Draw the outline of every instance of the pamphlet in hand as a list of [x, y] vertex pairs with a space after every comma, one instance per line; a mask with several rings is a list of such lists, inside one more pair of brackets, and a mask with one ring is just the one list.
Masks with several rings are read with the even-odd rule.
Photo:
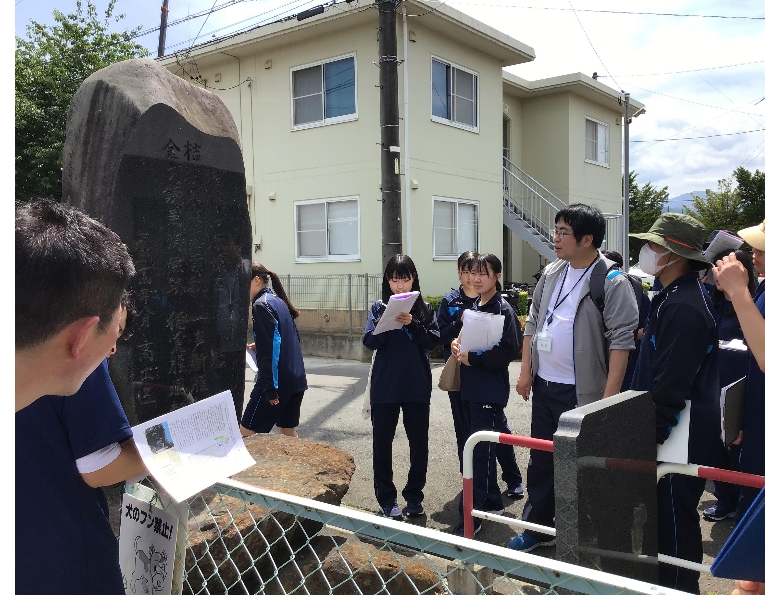
[[744, 402], [746, 394], [746, 377], [744, 377], [722, 388], [720, 399], [722, 430], [722, 438], [725, 446], [730, 445], [738, 436], [739, 431], [743, 429], [744, 415]]
[[671, 428], [670, 434], [663, 444], [659, 444], [657, 448], [657, 461], [668, 463], [688, 464], [689, 448], [691, 405], [691, 400], [685, 400], [685, 408], [681, 411], [677, 424]]
[[246, 350], [246, 363], [255, 374], [257, 374], [258, 370], [256, 355], [256, 351], [251, 348], [247, 347]]
[[238, 424], [231, 392], [226, 391], [138, 425], [133, 428], [134, 440], [143, 461], [151, 475], [177, 503], [218, 482], [255, 464], [243, 443]]
[[386, 308], [375, 329], [372, 335], [377, 335], [381, 333], [402, 328], [403, 324], [394, 319], [401, 313], [409, 313], [417, 298], [421, 293], [417, 291], [392, 295], [386, 306]]
[[498, 344], [501, 339], [504, 326], [504, 316], [474, 311], [472, 310], [465, 310], [463, 318], [463, 322], [462, 333], [460, 341], [460, 352], [461, 354], [488, 350]]
[[720, 340], [719, 345], [720, 349], [732, 351], [742, 351], [744, 352], [748, 350], [746, 343], [740, 339], [735, 339], [727, 341]]
[[[736, 236], [722, 230], [719, 230], [708, 247], [703, 253], [708, 258], [713, 258], [725, 250], [731, 249], [736, 250], [744, 243], [742, 239]], [[717, 263], [713, 263], [714, 266]]]

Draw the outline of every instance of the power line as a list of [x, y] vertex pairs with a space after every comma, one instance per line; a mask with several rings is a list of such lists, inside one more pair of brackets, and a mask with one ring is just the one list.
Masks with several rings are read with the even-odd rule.
[[[661, 76], [677, 74], [698, 72], [711, 70], [722, 69], [761, 63], [765, 62], [765, 59], [726, 65], [708, 67], [692, 69], [674, 71], [659, 73], [627, 74], [623, 74], [617, 75], [625, 78], [640, 77]], [[604, 75], [597, 78], [612, 78]]]
[[[658, 12], [636, 11], [601, 10], [595, 9], [575, 9], [581, 12], [598, 13], [609, 14], [635, 16], [658, 16], [688, 18], [705, 18], [728, 19], [755, 20], [765, 20], [765, 16], [716, 15], [695, 14], [681, 13], [664, 13]], [[478, 2], [474, 2], [467, 0], [451, 0], [454, 2], [508, 8], [560, 11], [570, 11], [575, 10], [572, 8], [517, 5], [497, 4]]]
[[[603, 67], [610, 76], [610, 72], [601, 58], [590, 39], [578, 15], [576, 10], [573, 5], [573, 3], [569, 0], [569, 3], [580, 26], [589, 44]], [[620, 86], [611, 74], [610, 78], [612, 78], [619, 88]]]
[[756, 116], [763, 117], [765, 114], [754, 114], [747, 112], [743, 112], [736, 110], [728, 110], [728, 108], [706, 104], [687, 99], [674, 96], [655, 91], [648, 89], [635, 86], [635, 88], [654, 94], [673, 99], [705, 107], [721, 110], [725, 110], [743, 114]]
[[212, 14], [214, 8], [217, 3], [217, 0], [214, 0], [213, 5], [210, 10], [207, 14], [203, 23], [194, 39], [190, 45], [191, 46], [193, 46], [198, 38], [202, 30], [206, 24], [209, 18], [210, 14]]
[[692, 137], [686, 137], [670, 138], [651, 140], [631, 140], [630, 143], [646, 143], [650, 142], [654, 143], [684, 140], [691, 140], [718, 137], [738, 135], [764, 131], [765, 128], [761, 128], [757, 129], [730, 133], [725, 133]]

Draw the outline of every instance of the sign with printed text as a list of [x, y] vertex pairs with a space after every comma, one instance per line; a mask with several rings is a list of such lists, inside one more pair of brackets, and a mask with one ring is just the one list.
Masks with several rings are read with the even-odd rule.
[[126, 595], [171, 595], [176, 545], [179, 531], [178, 519], [160, 508], [126, 493], [123, 497], [120, 529], [119, 558]]

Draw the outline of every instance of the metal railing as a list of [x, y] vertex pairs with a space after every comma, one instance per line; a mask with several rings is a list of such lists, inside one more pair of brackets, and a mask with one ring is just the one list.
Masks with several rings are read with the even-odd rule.
[[[191, 498], [186, 537], [180, 551], [186, 551], [183, 592], [196, 595], [235, 594], [385, 595], [522, 593], [539, 586], [546, 595], [561, 595], [573, 591], [589, 595], [656, 594], [656, 586], [636, 580], [454, 536], [406, 522], [387, 519], [364, 512], [267, 490], [228, 479]], [[130, 485], [132, 494], [140, 498], [141, 486]], [[679, 595], [678, 591], [662, 589], [664, 595]]]
[[279, 275], [284, 288], [293, 305], [300, 311], [300, 315], [296, 320], [297, 328], [302, 331], [336, 333], [362, 333], [365, 327], [370, 306], [374, 301], [381, 299], [382, 275], [378, 274], [301, 275]]

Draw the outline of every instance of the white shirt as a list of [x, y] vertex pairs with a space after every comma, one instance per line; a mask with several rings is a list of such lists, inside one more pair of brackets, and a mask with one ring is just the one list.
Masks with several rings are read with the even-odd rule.
[[[566, 265], [565, 273], [560, 275], [553, 290], [548, 309], [540, 327], [542, 333], [549, 333], [553, 339], [550, 351], [544, 351], [538, 350], [539, 360], [539, 367], [537, 374], [544, 379], [551, 382], [575, 385], [575, 376], [573, 343], [574, 321], [581, 293], [581, 289], [591, 274], [593, 267], [578, 269]], [[553, 321], [547, 323], [551, 316]]]

